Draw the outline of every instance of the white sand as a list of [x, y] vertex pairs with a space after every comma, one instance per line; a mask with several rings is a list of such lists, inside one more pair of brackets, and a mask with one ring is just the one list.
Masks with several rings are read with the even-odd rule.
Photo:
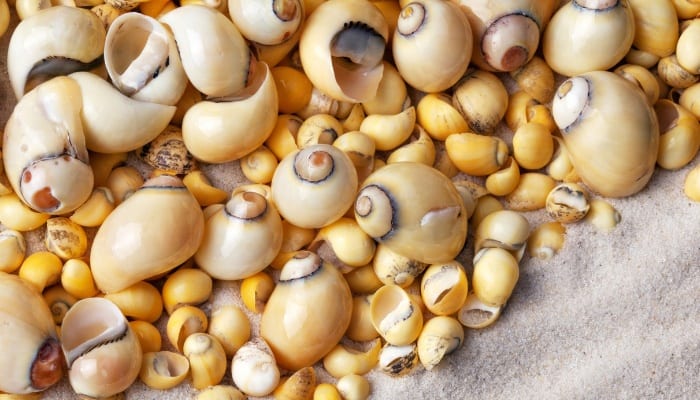
[[[610, 200], [621, 213], [623, 222], [610, 233], [602, 233], [584, 222], [567, 226], [566, 247], [551, 260], [542, 261], [526, 257], [522, 260], [520, 279], [511, 300], [497, 323], [484, 330], [467, 330], [464, 346], [429, 373], [419, 367], [412, 375], [396, 379], [375, 370], [367, 375], [372, 387], [372, 399], [459, 399], [610, 399], [614, 398], [693, 399], [700, 398], [700, 242], [700, 204], [691, 202], [682, 193], [683, 180], [690, 168], [699, 162], [697, 156], [690, 166], [674, 172], [657, 170], [648, 186], [630, 198]], [[128, 399], [191, 399], [197, 393], [186, 384], [165, 392], [151, 390], [138, 382], [125, 393]], [[7, 120], [14, 98], [7, 82], [5, 51], [10, 36], [9, 31], [2, 39], [3, 56], [0, 66], [1, 125]], [[241, 179], [237, 166], [225, 165], [206, 169], [221, 188], [229, 190]], [[237, 301], [237, 283], [218, 285], [211, 303], [216, 304]], [[76, 398], [65, 379], [45, 393], [45, 398]], [[547, 219], [541, 211], [525, 214], [533, 224]], [[41, 232], [33, 232], [32, 249], [40, 248]], [[320, 366], [316, 367], [320, 381], [330, 381]], [[462, 258], [465, 263], [472, 251], [466, 250]], [[231, 383], [228, 372], [223, 383]], [[249, 314], [254, 323], [258, 318]]]

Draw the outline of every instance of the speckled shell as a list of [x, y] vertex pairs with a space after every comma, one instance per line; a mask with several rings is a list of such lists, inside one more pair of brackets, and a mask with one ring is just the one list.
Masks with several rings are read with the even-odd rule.
[[164, 175], [149, 180], [139, 189], [118, 206], [107, 218], [100, 227], [94, 239], [90, 257], [90, 263], [96, 284], [101, 291], [108, 293], [121, 290], [141, 280], [149, 278], [171, 270], [191, 257], [200, 245], [204, 230], [204, 216], [198, 203], [178, 178]]
[[280, 275], [280, 280], [269, 298], [262, 316], [260, 328], [261, 335], [271, 347], [278, 364], [283, 368], [294, 370], [313, 365], [332, 349], [340, 340], [349, 325], [352, 311], [352, 297], [349, 286], [338, 270], [320, 259], [315, 253], [301, 252], [285, 264]]
[[154, 168], [159, 170], [171, 172], [180, 175], [186, 174], [195, 169], [197, 164], [193, 156], [188, 151], [185, 145], [180, 128], [174, 125], [170, 125], [153, 140], [142, 147], [137, 153], [142, 160]]
[[451, 181], [441, 173], [433, 168], [418, 163], [404, 162], [384, 166], [370, 175], [364, 182], [358, 193], [355, 205], [355, 218], [362, 229], [380, 243], [384, 244], [397, 253], [416, 260], [430, 264], [450, 261], [460, 252], [465, 243], [467, 230], [467, 219], [463, 201]]
[[577, 173], [586, 185], [592, 190], [604, 196], [613, 197], [623, 197], [636, 193], [644, 187], [653, 173], [659, 145], [659, 128], [657, 119], [643, 92], [625, 79], [614, 73], [605, 71], [595, 71], [568, 79], [561, 84], [555, 95], [552, 108], [555, 121], [562, 133], [565, 145]]

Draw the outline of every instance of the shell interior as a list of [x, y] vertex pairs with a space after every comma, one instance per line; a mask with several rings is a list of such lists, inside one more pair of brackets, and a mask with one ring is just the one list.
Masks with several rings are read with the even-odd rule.
[[88, 71], [99, 67], [103, 62], [103, 58], [101, 55], [90, 62], [84, 62], [74, 59], [61, 56], [51, 56], [43, 59], [34, 64], [28, 74], [24, 89], [25, 93], [29, 91], [38, 85], [55, 77], [68, 75], [74, 72], [83, 71]]
[[344, 24], [342, 29], [333, 37], [330, 43], [333, 69], [338, 86], [352, 98], [362, 98], [366, 90], [363, 86], [374, 80], [365, 78], [376, 73], [382, 74], [383, 68], [382, 60], [384, 55], [386, 44], [384, 37], [365, 23], [357, 21], [352, 21]]

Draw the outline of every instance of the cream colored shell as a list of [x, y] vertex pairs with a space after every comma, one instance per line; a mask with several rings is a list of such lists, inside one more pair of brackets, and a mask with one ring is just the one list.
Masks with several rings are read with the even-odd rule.
[[298, 0], [280, 0], [262, 1], [240, 0], [228, 0], [228, 12], [232, 20], [243, 36], [250, 41], [265, 45], [276, 45], [288, 40], [301, 28], [304, 17], [304, 1]]
[[204, 218], [200, 206], [178, 178], [163, 175], [146, 182], [143, 187], [130, 196], [111, 213], [100, 227], [95, 236], [90, 256], [90, 261], [95, 281], [100, 290], [107, 293], [120, 290], [138, 281], [152, 277], [172, 269], [185, 261], [194, 254], [202, 240], [204, 229]]

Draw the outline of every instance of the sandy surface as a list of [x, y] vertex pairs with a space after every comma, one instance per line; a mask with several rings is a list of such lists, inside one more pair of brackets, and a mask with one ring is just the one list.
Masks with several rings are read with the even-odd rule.
[[[602, 399], [622, 398], [667, 399], [695, 399], [700, 398], [700, 255], [700, 205], [687, 199], [682, 192], [683, 181], [690, 168], [700, 162], [697, 157], [690, 165], [678, 171], [657, 170], [648, 186], [633, 197], [609, 200], [622, 214], [622, 222], [610, 233], [602, 233], [586, 222], [567, 226], [566, 245], [553, 259], [543, 261], [526, 257], [521, 261], [520, 280], [499, 321], [485, 330], [465, 330], [465, 344], [431, 372], [419, 367], [409, 376], [392, 378], [378, 371], [368, 373], [373, 399], [452, 399], [463, 398], [486, 399]], [[186, 399], [197, 394], [187, 383], [166, 392], [153, 391], [138, 382], [126, 392], [127, 399]], [[10, 33], [2, 38], [3, 55], [0, 64], [1, 127], [5, 123], [15, 99], [7, 83], [5, 51]], [[237, 164], [206, 167], [207, 172], [221, 188], [228, 190], [243, 182]], [[211, 303], [205, 309], [217, 304], [238, 302], [238, 283], [218, 283]], [[65, 380], [45, 393], [45, 398], [76, 398]], [[533, 226], [547, 219], [543, 212], [525, 213]], [[32, 232], [32, 249], [38, 249], [41, 232]], [[318, 365], [316, 371], [321, 381], [332, 381]], [[467, 249], [461, 259], [466, 263], [472, 252]], [[259, 317], [249, 314], [254, 325]], [[224, 383], [231, 383], [228, 371]], [[161, 318], [159, 326], [164, 326], [165, 318]], [[474, 245], [470, 236], [467, 247]]]

